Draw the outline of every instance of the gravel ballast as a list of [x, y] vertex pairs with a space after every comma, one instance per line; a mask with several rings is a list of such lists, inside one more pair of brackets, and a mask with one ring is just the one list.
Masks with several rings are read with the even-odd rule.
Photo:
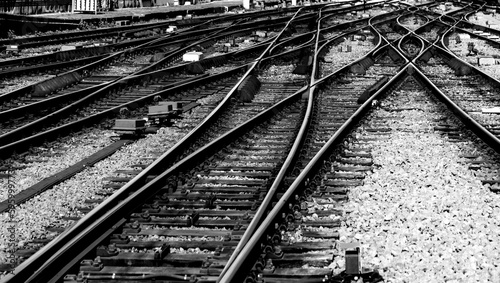
[[[132, 169], [131, 165], [138, 164], [149, 164], [162, 153], [170, 148], [203, 119], [214, 107], [214, 103], [226, 95], [224, 91], [197, 101], [205, 106], [196, 108], [190, 113], [186, 113], [183, 120], [174, 127], [162, 128], [156, 133], [124, 147], [108, 158], [99, 162], [93, 166], [88, 168], [62, 183], [20, 205], [16, 206], [14, 220], [16, 229], [14, 242], [17, 248], [22, 249], [37, 248], [28, 244], [30, 240], [43, 238], [52, 239], [58, 234], [47, 231], [45, 227], [65, 228], [72, 224], [73, 220], [64, 220], [63, 217], [68, 216], [80, 217], [85, 215], [76, 208], [84, 206], [85, 199], [96, 199], [96, 194], [107, 181], [106, 180], [117, 175], [115, 171], [121, 169]], [[8, 237], [12, 234], [7, 231], [9, 218], [8, 213], [2, 213], [0, 217], [0, 264], [8, 262]], [[27, 184], [32, 184], [39, 179], [32, 180], [25, 176]], [[75, 163], [83, 158], [77, 154], [73, 156]], [[31, 170], [40, 170], [40, 167], [34, 166]], [[86, 154], [85, 151], [79, 154]]]
[[[386, 126], [392, 129], [388, 138], [375, 140], [372, 144], [373, 161], [377, 168], [365, 180], [364, 185], [351, 189], [346, 207], [349, 212], [339, 232], [341, 242], [360, 242], [362, 249], [362, 263], [365, 268], [378, 269], [387, 282], [500, 282], [500, 217], [500, 196], [490, 191], [473, 172], [462, 155], [476, 153], [482, 156], [492, 156], [491, 152], [467, 140], [457, 142], [449, 140], [433, 130], [447, 112], [429, 101], [428, 96], [419, 91], [405, 93], [409, 101], [385, 101], [384, 109], [411, 107], [415, 109], [391, 112], [378, 109], [372, 115], [370, 121], [390, 116]], [[344, 269], [344, 257], [335, 258], [334, 267], [338, 272]]]

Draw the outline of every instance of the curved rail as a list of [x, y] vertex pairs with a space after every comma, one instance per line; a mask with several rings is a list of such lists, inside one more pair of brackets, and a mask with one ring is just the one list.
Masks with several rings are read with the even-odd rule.
[[[113, 229], [122, 222], [122, 217], [133, 211], [142, 202], [146, 200], [157, 190], [161, 188], [167, 178], [174, 175], [184, 168], [188, 168], [205, 156], [212, 153], [217, 149], [231, 142], [238, 136], [247, 132], [257, 124], [266, 120], [288, 104], [301, 99], [304, 88], [291, 96], [279, 102], [275, 105], [259, 114], [254, 118], [231, 130], [215, 140], [204, 146], [179, 162], [165, 170], [162, 164], [168, 161], [171, 150], [163, 155], [126, 185], [88, 214], [72, 227], [29, 259], [14, 270], [14, 274], [5, 282], [52, 282], [64, 275], [67, 270], [92, 248], [96, 246], [102, 239], [112, 233]], [[46, 258], [44, 263], [40, 262], [40, 268], [30, 269], [28, 263], [40, 259], [40, 257]], [[160, 174], [149, 182], [144, 184], [145, 178], [156, 175]], [[194, 133], [201, 125], [190, 133]], [[68, 262], [68, 258], [74, 259]], [[215, 115], [216, 110], [211, 113]], [[55, 248], [56, 244], [60, 248]]]
[[[85, 105], [92, 101], [94, 101], [105, 94], [113, 90], [121, 90], [132, 82], [144, 84], [139, 80], [133, 78], [137, 75], [145, 75], [147, 69], [143, 69], [127, 77], [117, 79], [108, 84], [104, 85], [104, 87], [57, 111], [19, 128], [0, 137], [0, 142], [4, 144], [15, 139], [18, 141], [7, 146], [0, 147], [0, 151], [3, 156], [7, 155], [14, 150], [18, 151], [25, 148], [34, 141], [42, 140], [46, 137], [55, 136], [52, 131], [46, 133], [42, 135], [35, 135], [33, 139], [22, 139], [21, 137], [28, 134], [30, 131], [48, 123], [56, 121], [62, 116], [72, 112], [76, 109]], [[199, 41], [184, 48], [179, 49], [163, 59], [163, 62], [172, 60], [183, 55], [183, 51], [188, 49], [201, 43], [213, 40], [214, 38]], [[126, 53], [124, 52], [116, 53], [93, 64], [102, 64], [116, 59]], [[238, 30], [220, 35], [214, 39], [221, 39], [231, 35], [238, 34], [242, 32], [246, 33], [250, 33], [251, 29], [245, 29], [244, 31]], [[66, 74], [78, 72], [87, 72], [92, 66], [84, 66]], [[96, 121], [97, 116], [101, 117], [106, 114], [101, 113], [88, 118], [87, 121]], [[68, 132], [67, 127], [61, 127], [56, 130], [57, 133]], [[85, 122], [76, 123], [81, 127]], [[278, 39], [275, 38], [271, 45]], [[65, 99], [61, 97], [60, 99]]]
[[[51, 282], [52, 278], [60, 278], [81, 257], [74, 257], [78, 254], [82, 256], [87, 253], [88, 249], [96, 245], [114, 229], [108, 229], [121, 222], [125, 211], [131, 211], [142, 201], [146, 200], [151, 195], [151, 191], [169, 176], [177, 172], [202, 156], [206, 154], [207, 150], [212, 150], [218, 146], [226, 144], [235, 134], [248, 131], [257, 121], [261, 121], [294, 100], [301, 99], [303, 90], [285, 99], [258, 115], [253, 119], [230, 131], [209, 144], [204, 146], [184, 159], [172, 166], [168, 167], [173, 161], [177, 160], [186, 147], [193, 143], [221, 114], [223, 110], [227, 107], [239, 86], [253, 71], [257, 64], [270, 49], [279, 37], [279, 34], [262, 54], [257, 61], [252, 64], [238, 82], [229, 92], [219, 105], [200, 123], [185, 136], [175, 145], [110, 197], [104, 201], [100, 205], [85, 216], [78, 222], [15, 269], [13, 273], [6, 278], [6, 282]], [[158, 176], [151, 181], [147, 182], [148, 176]], [[72, 262], [67, 260], [73, 258]]]
[[455, 115], [479, 137], [487, 144], [493, 149], [500, 154], [500, 139], [494, 135], [485, 128], [469, 115], [462, 109], [452, 100], [447, 96], [433, 83], [412, 63], [409, 64], [414, 68], [416, 77], [426, 84], [443, 103], [447, 105]]
[[401, 26], [411, 31], [415, 31], [413, 30], [411, 30], [405, 26], [406, 25], [401, 23], [402, 18], [409, 17], [411, 16], [423, 18], [425, 19], [425, 23], [421, 25], [424, 25], [428, 23], [430, 21], [429, 18], [426, 17], [422, 15], [416, 13], [412, 13], [410, 14], [406, 14], [399, 16], [396, 20], [397, 23]]
[[[425, 44], [423, 40], [412, 32], [412, 33], [406, 35], [401, 38], [398, 43], [398, 49], [402, 51], [407, 57], [412, 59], [418, 56], [423, 52], [425, 48]], [[411, 54], [402, 47], [403, 44], [414, 42], [415, 41], [417, 41], [420, 46], [418, 53], [413, 53]]]
[[[370, 108], [374, 99], [391, 87], [403, 77], [406, 76], [406, 69], [403, 69], [384, 86], [365, 102], [360, 107], [340, 128], [320, 150], [306, 166], [304, 169], [275, 205], [248, 243], [238, 256], [225, 275], [221, 277], [219, 282], [227, 283], [232, 282], [242, 282], [248, 272], [253, 266], [252, 260], [260, 254], [260, 243], [267, 237], [267, 233], [275, 223], [276, 219], [280, 219], [284, 208], [286, 208], [288, 202], [298, 190], [304, 188], [306, 180], [320, 162], [325, 155], [332, 146], [339, 141], [342, 136], [352, 127], [356, 124], [359, 120]], [[311, 88], [308, 99], [313, 100], [314, 89], [317, 85]]]
[[[322, 57], [322, 53], [326, 52], [326, 49], [329, 45], [342, 40], [345, 36], [356, 33], [360, 31], [365, 28], [361, 28], [356, 30], [345, 33], [335, 37], [329, 40], [317, 49], [317, 51], [314, 57], [313, 65], [313, 69], [311, 77], [311, 85], [315, 84], [320, 78], [316, 78], [318, 74], [319, 66], [319, 61], [318, 57]], [[377, 41], [371, 51], [368, 52], [368, 54], [376, 50], [380, 47], [382, 43], [382, 39], [379, 33], [370, 25], [368, 27], [375, 36]], [[345, 66], [340, 69], [343, 69], [347, 66]], [[337, 71], [332, 72], [336, 73]]]

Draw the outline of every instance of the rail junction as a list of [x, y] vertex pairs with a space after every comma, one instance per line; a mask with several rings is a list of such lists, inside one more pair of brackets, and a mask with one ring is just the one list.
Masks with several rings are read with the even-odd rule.
[[150, 21], [115, 27], [75, 30], [66, 22], [64, 31], [4, 39], [0, 69], [0, 184], [7, 189], [0, 191], [0, 282], [415, 282], [499, 282], [500, 278], [500, 92], [500, 24], [496, 24], [496, 8], [482, 3], [456, 2], [406, 2], [381, 0], [364, 2], [314, 3], [301, 6]]

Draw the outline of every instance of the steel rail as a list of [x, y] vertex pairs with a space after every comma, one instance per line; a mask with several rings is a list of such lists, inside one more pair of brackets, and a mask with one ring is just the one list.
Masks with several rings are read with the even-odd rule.
[[408, 64], [413, 67], [417, 78], [424, 82], [445, 105], [467, 126], [480, 138], [494, 150], [498, 153], [500, 153], [500, 139], [494, 135], [490, 132], [474, 119], [451, 99], [445, 94], [429, 79], [423, 74], [419, 68], [412, 63]]
[[409, 53], [408, 55], [407, 52], [403, 50], [402, 45], [404, 41], [408, 41], [412, 38], [420, 42], [420, 49], [419, 53], [415, 56], [414, 57], [420, 56], [424, 51], [425, 47], [425, 44], [421, 37], [416, 36], [414, 32], [412, 30], [411, 33], [405, 35], [401, 38], [400, 39], [398, 43], [398, 49], [405, 54], [405, 57], [409, 58], [411, 57]]
[[[437, 95], [460, 119], [463, 123], [470, 127], [473, 132], [481, 138], [484, 142], [490, 146], [496, 151], [500, 153], [500, 139], [494, 135], [481, 125], [469, 115], [460, 107], [448, 97], [429, 79], [428, 79], [418, 67], [416, 62], [423, 56], [425, 52], [431, 52], [432, 49], [436, 50], [440, 52], [439, 56], [444, 55], [455, 60], [461, 64], [470, 68], [475, 72], [485, 78], [498, 87], [500, 87], [500, 81], [490, 76], [474, 66], [462, 60], [455, 55], [439, 46], [433, 44], [418, 56], [412, 60], [412, 64], [418, 72], [419, 76], [424, 77], [427, 84], [434, 90]], [[450, 26], [449, 30], [445, 32], [446, 35], [454, 26]], [[445, 46], [443, 41], [444, 35], [441, 40], [441, 44]], [[422, 76], [420, 76], [421, 72]]]
[[[160, 174], [164, 169], [165, 165], [170, 165], [171, 161], [176, 159], [185, 148], [190, 144], [221, 115], [222, 110], [228, 106], [237, 89], [247, 76], [251, 74], [258, 61], [254, 61], [244, 75], [228, 93], [218, 106], [202, 121], [178, 142], [154, 162], [97, 207], [82, 218], [74, 225], [44, 247], [16, 268], [13, 273], [8, 275], [5, 282], [49, 282], [49, 278], [56, 273], [61, 276], [68, 268], [68, 251], [72, 258], [77, 253], [73, 251], [79, 248], [75, 246], [77, 237], [86, 237], [88, 241], [88, 230], [92, 227], [102, 233], [120, 221], [121, 214], [112, 214], [115, 219], [109, 220], [110, 212], [135, 207], [132, 203], [133, 196], [138, 196], [142, 194], [143, 199], [150, 195], [143, 193], [146, 189], [156, 185], [158, 181], [164, 179], [166, 173], [176, 172], [183, 166], [190, 163], [185, 161], [177, 163], [164, 173]], [[151, 182], [147, 183], [148, 176], [155, 176], [161, 174]], [[262, 52], [267, 53], [278, 37]], [[101, 235], [94, 243], [95, 245], [105, 236]], [[89, 245], [76, 245], [80, 248], [91, 246], [89, 242]], [[273, 110], [265, 113], [273, 113]], [[67, 265], [64, 269], [60, 267]]]
[[[221, 273], [221, 274], [225, 274], [230, 266], [247, 243], [251, 236], [261, 223], [265, 213], [267, 211], [268, 207], [284, 177], [285, 173], [288, 169], [295, 154], [296, 146], [296, 142], [295, 142], [279, 172], [259, 208], [246, 229], [244, 234], [238, 243]], [[301, 10], [299, 9], [295, 15], [290, 20], [275, 39], [261, 55], [258, 59], [257, 63], [253, 68], [262, 63], [264, 57], [270, 53], [270, 51], [283, 34], [290, 26]], [[297, 137], [301, 138], [303, 137], [302, 126]], [[309, 86], [306, 86], [297, 92], [303, 93]], [[310, 113], [308, 106], [306, 116]]]
[[[266, 233], [280, 216], [283, 209], [298, 189], [300, 189], [309, 175], [318, 164], [331, 147], [340, 140], [340, 139], [351, 127], [355, 125], [362, 115], [370, 109], [373, 100], [385, 91], [399, 80], [406, 75], [406, 67], [396, 75], [386, 84], [374, 94], [364, 103], [360, 107], [335, 133], [306, 166], [274, 206], [257, 230], [252, 236], [248, 243], [238, 256], [225, 275], [219, 278], [219, 282], [223, 283], [238, 282], [242, 282], [247, 273], [253, 266], [251, 260], [260, 254], [260, 243], [266, 237]], [[319, 85], [315, 85], [311, 87], [309, 94], [309, 101], [312, 101], [315, 89]]]
[[[369, 54], [380, 48], [382, 43], [382, 38], [378, 32], [370, 25], [360, 28], [334, 37], [322, 45], [316, 50], [315, 57], [313, 63], [313, 70], [311, 76], [311, 85], [315, 84], [317, 80], [322, 78], [316, 78], [319, 65], [319, 61], [318, 57], [321, 56], [321, 52], [326, 52], [325, 50], [329, 45], [342, 38], [350, 34], [354, 34], [363, 29], [368, 28], [376, 35], [377, 42], [373, 44], [376, 45], [367, 53]], [[345, 66], [331, 73], [336, 73], [340, 70], [346, 68]], [[354, 62], [354, 63], [362, 60], [365, 56], [362, 57]], [[350, 65], [352, 64], [347, 64]]]
[[[167, 178], [186, 168], [190, 168], [205, 156], [212, 153], [217, 149], [228, 144], [238, 136], [251, 130], [256, 124], [264, 121], [275, 114], [281, 109], [293, 102], [301, 99], [304, 88], [291, 95], [239, 126], [227, 132], [215, 140], [204, 146], [167, 169], [163, 169], [162, 163], [167, 162], [173, 149], [169, 150], [113, 195], [84, 217], [72, 227], [61, 235], [14, 270], [14, 275], [9, 275], [6, 282], [56, 282], [74, 264], [85, 254], [111, 233], [123, 222], [123, 216], [132, 211], [143, 201], [150, 198], [151, 194], [160, 189]], [[45, 259], [44, 263], [34, 269], [28, 269], [28, 262], [43, 255]], [[203, 122], [190, 132], [189, 136], [198, 131], [208, 120], [208, 116]], [[223, 102], [210, 114], [212, 118], [222, 107]], [[57, 242], [61, 246], [52, 251], [48, 246], [53, 246]], [[146, 184], [145, 179], [149, 176], [157, 176]], [[186, 141], [187, 137], [176, 144], [178, 146]], [[224, 101], [229, 101], [229, 94]]]
[[[84, 104], [96, 99], [106, 91], [115, 88], [119, 88], [123, 83], [136, 75], [139, 75], [147, 73], [147, 69], [143, 69], [125, 77], [119, 78], [106, 85], [102, 88], [65, 107], [15, 130], [0, 136], [0, 144], [5, 144], [10, 140], [19, 139], [15, 137], [26, 134], [33, 129], [38, 127], [43, 124], [45, 124], [49, 121], [55, 121], [64, 113], [68, 113], [73, 110], [84, 105]], [[162, 60], [163, 62], [169, 60], [182, 56], [184, 51], [203, 42], [214, 40], [214, 38], [211, 38], [200, 41], [198, 41], [184, 48], [179, 49], [173, 52]], [[116, 59], [124, 54], [125, 51], [117, 53], [93, 63], [94, 64], [102, 64], [102, 62], [108, 62]], [[223, 38], [235, 33], [247, 32], [251, 32], [251, 29], [247, 29], [243, 31], [237, 30], [216, 36], [215, 39]], [[67, 73], [82, 72], [89, 70], [90, 66], [88, 65]], [[8, 151], [7, 149], [12, 147], [15, 144], [12, 144], [7, 148], [5, 147], [0, 148], [0, 152], [4, 152]], [[19, 141], [19, 145], [23, 144], [25, 148], [27, 140], [25, 139]], [[272, 41], [275, 42], [276, 38]]]
[[[256, 257], [255, 253], [251, 256], [253, 250], [258, 246], [255, 239], [264, 237], [261, 233], [266, 231], [271, 225], [266, 224], [271, 214], [278, 213], [281, 209], [276, 208], [277, 204], [275, 204], [273, 209], [262, 223], [259, 228], [252, 236], [250, 240], [241, 252], [240, 251], [235, 261], [230, 265], [226, 265], [227, 272], [223, 272], [219, 277], [218, 282], [238, 282], [243, 280], [245, 275], [245, 271], [250, 269], [253, 265], [249, 262]], [[312, 85], [309, 91], [308, 106], [305, 118], [300, 130], [298, 138], [294, 144], [294, 149], [299, 150], [308, 127], [310, 123], [311, 113], [313, 105], [315, 88], [325, 80], [321, 80]], [[294, 157], [291, 150], [289, 157], [291, 163]], [[371, 105], [372, 98], [362, 105]], [[391, 84], [393, 80], [390, 80], [384, 87], [384, 88]], [[279, 202], [281, 203], [285, 196], [282, 196]], [[380, 93], [380, 90], [373, 95], [375, 96]], [[281, 184], [277, 182], [276, 187], [279, 187]], [[399, 74], [404, 73], [401, 70]], [[271, 197], [269, 193], [267, 196]], [[379, 39], [379, 45], [381, 42]], [[350, 64], [354, 64], [358, 61]], [[264, 206], [260, 207], [264, 209]], [[366, 55], [365, 57], [370, 55]], [[255, 236], [260, 235], [262, 236]]]

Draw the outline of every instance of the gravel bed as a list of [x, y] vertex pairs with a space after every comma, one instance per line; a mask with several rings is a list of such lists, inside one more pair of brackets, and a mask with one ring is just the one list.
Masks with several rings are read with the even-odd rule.
[[0, 61], [5, 61], [18, 59], [30, 57], [52, 53], [55, 51], [51, 50], [47, 50], [38, 52], [32, 51], [25, 49], [18, 53], [14, 55], [15, 54], [6, 54], [1, 56], [3, 57], [0, 57]]
[[430, 31], [426, 32], [424, 32], [420, 33], [421, 36], [429, 41], [433, 41], [437, 38], [438, 34], [437, 33], [438, 29], [436, 28], [432, 28]]
[[339, 35], [341, 33], [339, 32], [329, 32], [324, 34], [326, 40], [327, 39], [332, 38]]
[[415, 16], [405, 17], [401, 22], [401, 25], [413, 31], [425, 23], [425, 21], [419, 17]]
[[433, 12], [443, 14], [447, 14], [451, 12], [455, 11], [462, 8], [463, 7], [459, 6], [452, 5], [449, 9], [443, 10], [440, 7], [440, 5], [437, 6], [430, 9]]
[[[185, 249], [181, 247], [182, 248], [170, 248], [170, 253], [173, 254], [213, 254], [216, 252], [207, 250], [208, 249], [201, 250], [198, 248], [191, 248]], [[142, 249], [138, 249], [134, 247], [133, 247], [129, 249], [123, 249], [117, 248], [117, 252], [118, 251], [122, 253], [154, 253], [156, 248], [152, 249], [148, 249], [144, 248]]]
[[[449, 80], [454, 77], [452, 69], [444, 65], [434, 65], [422, 67], [425, 73], [436, 77], [432, 79], [439, 82], [439, 85], [442, 85], [441, 90], [442, 90], [463, 109], [484, 126], [496, 125], [500, 124], [500, 116], [495, 114], [483, 114], [481, 110], [498, 106], [500, 101], [497, 97], [493, 96], [496, 91], [491, 85], [480, 78], [476, 76], [472, 77], [467, 76], [463, 77], [463, 80]], [[477, 81], [480, 82], [473, 85], [467, 84], [471, 81]], [[450, 76], [443, 76], [443, 74], [450, 74]], [[440, 58], [438, 62], [443, 62]], [[431, 58], [430, 62], [435, 59]], [[474, 99], [477, 97], [482, 99]]]
[[[464, 37], [465, 34], [461, 33], [454, 33], [449, 36], [449, 43], [448, 48], [463, 60], [464, 60], [473, 65], [478, 65], [478, 58], [483, 57], [490, 57], [498, 55], [499, 49], [491, 46], [481, 39], [471, 37], [470, 39]], [[467, 56], [468, 52], [468, 43], [473, 42], [475, 47], [478, 51], [478, 55]], [[460, 38], [460, 43], [458, 43], [456, 39], [458, 35]]]
[[[396, 102], [390, 99], [383, 102], [384, 108], [398, 108], [411, 106], [420, 110], [389, 112], [378, 110], [370, 115], [373, 121], [380, 117], [399, 117], [388, 121], [386, 127], [405, 130], [391, 132], [389, 139], [378, 139], [372, 142], [373, 163], [379, 165], [365, 179], [365, 184], [351, 189], [346, 207], [350, 211], [339, 232], [341, 242], [357, 241], [361, 243], [363, 267], [378, 269], [387, 282], [500, 282], [500, 250], [498, 245], [500, 232], [500, 196], [491, 192], [474, 174], [460, 155], [470, 152], [471, 148], [480, 155], [491, 156], [492, 152], [469, 141], [451, 142], [432, 129], [443, 119], [446, 110], [431, 103], [427, 96], [420, 91], [399, 91], [397, 95], [405, 95], [409, 100]], [[336, 258], [332, 266], [336, 272], [343, 269], [344, 260], [341, 256]]]
[[207, 71], [210, 75], [219, 74], [225, 72], [226, 72], [235, 68], [235, 66], [231, 66], [225, 65], [224, 66], [216, 67], [211, 67], [210, 69], [206, 69], [206, 73]]
[[28, 75], [30, 76], [15, 77], [17, 78], [1, 80], [0, 85], [4, 87], [0, 89], [0, 95], [11, 92], [20, 88], [25, 87], [29, 85], [43, 81], [50, 78], [55, 77], [54, 75]]
[[23, 49], [21, 52], [21, 54], [27, 53], [29, 55], [40, 55], [54, 52], [61, 51], [61, 47], [64, 45], [82, 45], [83, 47], [84, 48], [95, 47], [94, 43], [99, 43], [100, 46], [104, 46], [109, 44], [98, 41], [95, 40], [90, 42], [88, 41], [80, 41], [62, 44], [46, 45], [40, 47]]
[[[44, 45], [39, 47], [22, 49], [21, 51], [14, 56], [5, 57], [0, 59], [0, 61], [4, 61], [13, 59], [17, 59], [31, 57], [35, 56], [48, 54], [56, 52], [61, 51], [61, 47], [64, 45], [72, 45], [81, 44], [85, 48], [95, 47], [95, 45], [90, 42], [86, 41], [82, 41], [78, 42], [73, 42], [64, 44]], [[102, 46], [108, 45], [107, 43], [99, 42], [95, 42]]]
[[150, 60], [152, 56], [153, 55], [139, 55], [141, 56], [137, 56], [133, 59], [133, 63], [136, 64], [150, 64]]
[[[25, 159], [32, 160], [29, 164], [12, 158], [4, 161], [12, 166], [15, 167], [26, 166], [26, 168], [14, 171], [10, 181], [17, 185], [12, 189], [17, 193], [58, 172], [72, 165], [77, 161], [89, 156], [107, 146], [113, 142], [110, 137], [115, 135], [112, 131], [97, 129], [92, 129], [85, 133], [77, 134], [67, 138], [65, 141], [56, 143], [50, 147], [37, 147], [36, 149], [40, 153], [30, 154]], [[2, 190], [0, 193], [0, 201], [7, 200], [7, 192]], [[0, 179], [0, 187], [6, 187], [7, 183], [7, 179]]]
[[123, 65], [119, 64], [121, 65], [108, 66], [105, 71], [106, 75], [117, 76], [121, 76], [131, 74], [138, 70], [142, 68], [142, 66], [133, 66]]
[[[246, 37], [238, 37], [234, 38], [235, 44], [233, 45], [229, 45], [228, 47], [228, 51], [226, 52], [233, 52], [251, 47], [255, 45], [257, 43], [252, 40], [250, 40], [248, 36], [244, 36]], [[224, 45], [228, 44], [229, 42], [230, 41], [224, 42], [218, 41], [212, 46], [215, 51], [205, 55], [206, 58], [209, 58], [221, 55], [222, 55], [226, 54], [222, 52]]]
[[[148, 160], [143, 158], [156, 158], [159, 152], [164, 152], [178, 141], [204, 118], [207, 112], [205, 108], [212, 106], [194, 108], [189, 114], [184, 114], [184, 119], [177, 123], [176, 127], [162, 128], [156, 133], [124, 147], [108, 158], [77, 174], [72, 178], [43, 193], [23, 204], [16, 206], [15, 210], [16, 234], [15, 242], [18, 248], [24, 248], [27, 241], [43, 237], [48, 237], [49, 233], [44, 228], [49, 227], [67, 227], [74, 222], [61, 219], [65, 216], [83, 216], [76, 208], [81, 207], [86, 199], [92, 199], [96, 197], [96, 192], [101, 189], [106, 180], [116, 175], [114, 171], [121, 169], [130, 170], [134, 164], [150, 164]], [[8, 213], [0, 214], [0, 263], [7, 262], [6, 244], [9, 234], [7, 230]], [[214, 103], [220, 100], [226, 93], [222, 92], [216, 95], [211, 96], [211, 101], [205, 99], [204, 103]], [[80, 160], [83, 158], [75, 155], [74, 160]]]
[[[492, 13], [486, 14], [482, 12], [477, 12], [469, 17], [469, 22], [480, 25], [488, 26], [491, 25], [500, 25], [500, 17], [497, 13]], [[498, 29], [500, 28], [495, 28]]]
[[478, 68], [492, 77], [498, 80], [500, 80], [500, 65], [493, 65], [489, 66], [481, 66]]
[[[491, 46], [483, 40], [474, 38], [467, 39], [463, 38], [463, 34], [459, 33], [453, 33], [449, 38], [449, 44], [448, 46], [449, 50], [466, 62], [477, 67], [481, 70], [493, 77], [500, 80], [500, 65], [492, 65], [488, 66], [482, 65], [478, 65], [479, 58], [484, 57], [493, 57], [498, 55], [499, 49]], [[471, 56], [467, 56], [468, 53], [469, 55], [468, 46], [469, 41], [470, 42], [474, 43], [475, 48], [478, 50], [478, 54]], [[457, 43], [456, 37], [458, 36], [462, 38], [460, 43]]]
[[[252, 167], [250, 166], [261, 167], [275, 167], [278, 162], [258, 162], [238, 161], [234, 161], [232, 162], [221, 162], [219, 166], [245, 166]], [[212, 185], [210, 184], [204, 184], [202, 185], [207, 186]]]
[[386, 23], [382, 24], [380, 24], [376, 25], [376, 28], [381, 32], [385, 32], [385, 36], [387, 40], [392, 41], [399, 39], [402, 35], [399, 33], [395, 31]]
[[302, 81], [307, 76], [295, 74], [292, 73], [296, 66], [293, 64], [289, 64], [287, 65], [272, 65], [265, 70], [260, 73], [258, 77], [261, 82], [272, 81], [289, 82], [298, 81]]
[[369, 13], [371, 17], [387, 13], [395, 10], [394, 9], [392, 6], [388, 6], [390, 7], [386, 7], [380, 8], [381, 7], [376, 7], [369, 9]]
[[[348, 39], [337, 45], [332, 46], [328, 52], [325, 57], [326, 62], [320, 63], [320, 69], [321, 77], [325, 76], [334, 72], [340, 68], [358, 59], [364, 55], [369, 51], [374, 48], [373, 42], [373, 37], [369, 36], [365, 41], [361, 41]], [[352, 52], [340, 52], [339, 49], [340, 47], [343, 51], [347, 49], [348, 45], [352, 48]]]

